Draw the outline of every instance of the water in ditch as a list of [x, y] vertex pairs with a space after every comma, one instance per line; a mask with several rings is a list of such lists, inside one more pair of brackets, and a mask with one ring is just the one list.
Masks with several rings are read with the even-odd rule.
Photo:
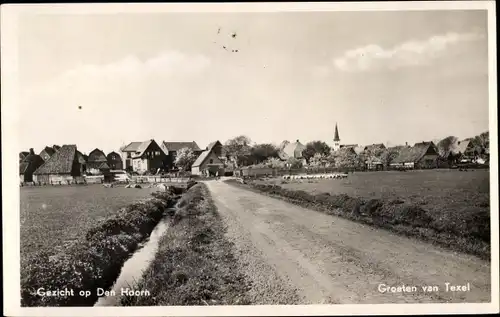
[[124, 263], [119, 276], [111, 290], [114, 292], [115, 296], [104, 296], [100, 297], [94, 306], [120, 306], [121, 290], [128, 288], [134, 289], [135, 284], [140, 280], [143, 273], [148, 267], [155, 256], [161, 236], [165, 233], [168, 228], [168, 218], [163, 218], [153, 230], [149, 238], [142, 247], [141, 247]]

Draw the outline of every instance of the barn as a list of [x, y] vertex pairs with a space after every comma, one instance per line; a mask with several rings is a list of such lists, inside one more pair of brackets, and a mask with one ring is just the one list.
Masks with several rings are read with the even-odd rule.
[[29, 153], [20, 164], [19, 166], [20, 172], [20, 179], [22, 183], [28, 182], [32, 182], [33, 180], [33, 174], [35, 170], [41, 166], [44, 162], [40, 155], [35, 154], [33, 149], [30, 149]]
[[438, 168], [438, 160], [439, 156], [437, 148], [433, 142], [420, 142], [422, 143], [417, 143], [412, 147], [405, 147], [401, 148], [399, 152], [397, 157], [391, 162], [390, 166], [394, 168], [417, 169], [423, 169]]
[[123, 170], [123, 164], [121, 156], [116, 152], [113, 151], [108, 154], [106, 158], [109, 166], [111, 170]]
[[97, 175], [108, 174], [110, 167], [108, 163], [107, 158], [103, 151], [97, 148], [95, 149], [89, 153], [86, 169], [88, 174]]
[[33, 173], [33, 179], [35, 182], [48, 183], [56, 183], [60, 182], [73, 181], [74, 177], [81, 176], [82, 174], [82, 164], [78, 161], [77, 149], [76, 145], [63, 145], [61, 148]]
[[206, 150], [202, 152], [193, 164], [191, 170], [192, 174], [197, 175], [215, 176], [216, 174], [223, 175], [224, 171], [224, 164], [220, 158], [222, 150], [222, 144], [218, 141], [209, 144]]

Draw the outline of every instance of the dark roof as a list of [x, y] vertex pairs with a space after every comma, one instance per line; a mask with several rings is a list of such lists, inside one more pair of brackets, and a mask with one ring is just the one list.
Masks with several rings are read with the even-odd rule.
[[386, 148], [384, 144], [382, 143], [378, 143], [380, 144], [373, 144], [365, 146], [365, 151], [371, 150], [370, 151], [377, 149], [384, 149]]
[[212, 150], [215, 145], [219, 145], [222, 146], [222, 145], [218, 140], [213, 142], [212, 142], [207, 146], [207, 150], [210, 151]]
[[84, 155], [79, 151], [77, 151], [77, 157], [80, 164], [86, 164], [87, 160], [88, 157], [87, 157]]
[[97, 148], [95, 149], [89, 153], [89, 161], [98, 162], [106, 162], [107, 160], [106, 156], [103, 151]]
[[430, 147], [435, 147], [434, 142], [420, 142], [422, 143], [417, 143], [412, 147], [404, 147], [400, 149], [397, 157], [393, 161], [393, 163], [402, 163], [417, 162], [426, 154]]
[[55, 145], [53, 145], [52, 148], [56, 151], [60, 150], [61, 148], [61, 146]]
[[71, 173], [77, 150], [76, 145], [64, 145], [41, 166], [33, 173], [37, 175], [42, 174], [69, 174]]
[[29, 154], [29, 155], [25, 157], [23, 161], [20, 164], [20, 174], [26, 173], [25, 172], [29, 169], [27, 168], [31, 168], [31, 172], [32, 171], [40, 166], [44, 163], [44, 161], [41, 157], [41, 156], [34, 154]]
[[334, 141], [340, 141], [338, 129], [337, 124], [336, 123], [335, 128]]
[[107, 156], [108, 161], [112, 161], [113, 160], [112, 157], [113, 155], [116, 156], [115, 161], [122, 161], [121, 155], [116, 152], [112, 151], [113, 152], [110, 152]]
[[143, 142], [131, 142], [131, 143], [127, 145], [120, 150], [123, 152], [136, 152], [137, 150]]
[[21, 160], [25, 160], [23, 159], [30, 154], [30, 153], [26, 151], [23, 151], [19, 153], [19, 157]]
[[193, 150], [194, 151], [199, 151], [200, 149], [196, 142], [195, 141], [189, 142], [169, 142], [163, 141], [163, 146], [169, 151], [177, 151], [183, 148], [189, 148]]
[[28, 168], [30, 163], [28, 162], [21, 162], [19, 166], [19, 172], [20, 174], [24, 174]]
[[46, 153], [50, 156], [51, 156], [57, 151], [54, 148], [46, 146], [40, 153], [40, 154], [45, 151], [45, 153]]

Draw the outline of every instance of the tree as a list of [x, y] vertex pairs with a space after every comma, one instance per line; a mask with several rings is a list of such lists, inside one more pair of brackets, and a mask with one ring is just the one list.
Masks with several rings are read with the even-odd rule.
[[440, 141], [436, 144], [438, 151], [439, 155], [443, 157], [448, 155], [453, 148], [454, 144], [456, 144], [458, 140], [458, 138], [454, 136], [448, 136]]
[[196, 160], [197, 159], [197, 155], [195, 154], [191, 148], [181, 148], [177, 153], [174, 164], [175, 164], [175, 166], [182, 170], [186, 171], [190, 169], [192, 165]]
[[272, 157], [265, 161], [265, 165], [268, 167], [273, 168], [285, 168], [286, 162], [283, 161], [277, 158]]
[[252, 160], [257, 164], [265, 161], [271, 158], [278, 158], [278, 150], [274, 145], [270, 144], [258, 144], [251, 148], [251, 152]]
[[306, 144], [306, 148], [303, 152], [302, 154], [305, 159], [309, 163], [310, 159], [314, 157], [317, 153], [323, 156], [327, 156], [329, 155], [331, 150], [330, 148], [325, 142], [321, 141], [312, 141]]
[[398, 155], [399, 154], [399, 150], [403, 147], [391, 147], [393, 148], [388, 148], [383, 151], [380, 156], [380, 159], [382, 163], [385, 167], [388, 167]]
[[328, 155], [324, 155], [319, 153], [317, 153], [312, 157], [310, 158], [309, 162], [309, 166], [314, 167], [323, 167], [327, 165], [328, 163]]
[[358, 162], [358, 155], [350, 149], [346, 148], [332, 153], [334, 164], [335, 162], [335, 167], [340, 168], [354, 168], [357, 166]]
[[298, 169], [303, 167], [303, 163], [302, 160], [296, 159], [298, 158], [291, 157], [289, 159], [288, 157], [287, 163], [290, 167], [292, 169]]
[[477, 136], [471, 139], [471, 141], [476, 150], [476, 151], [479, 155], [484, 153], [486, 149], [489, 149], [489, 131], [485, 132], [484, 132]]
[[236, 137], [227, 141], [226, 142], [223, 147], [223, 150], [227, 158], [234, 160], [238, 166], [246, 165], [251, 164], [250, 160], [251, 152], [251, 140], [246, 136], [242, 135], [237, 137]]

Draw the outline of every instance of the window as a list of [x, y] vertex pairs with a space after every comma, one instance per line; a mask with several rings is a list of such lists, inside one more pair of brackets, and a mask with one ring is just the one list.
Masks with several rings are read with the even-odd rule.
[[209, 162], [211, 164], [213, 164], [213, 159], [210, 159]]
[[155, 152], [158, 157], [160, 154], [160, 153], [161, 152], [157, 151]]
[[131, 158], [131, 153], [129, 152], [127, 152], [127, 158]]

